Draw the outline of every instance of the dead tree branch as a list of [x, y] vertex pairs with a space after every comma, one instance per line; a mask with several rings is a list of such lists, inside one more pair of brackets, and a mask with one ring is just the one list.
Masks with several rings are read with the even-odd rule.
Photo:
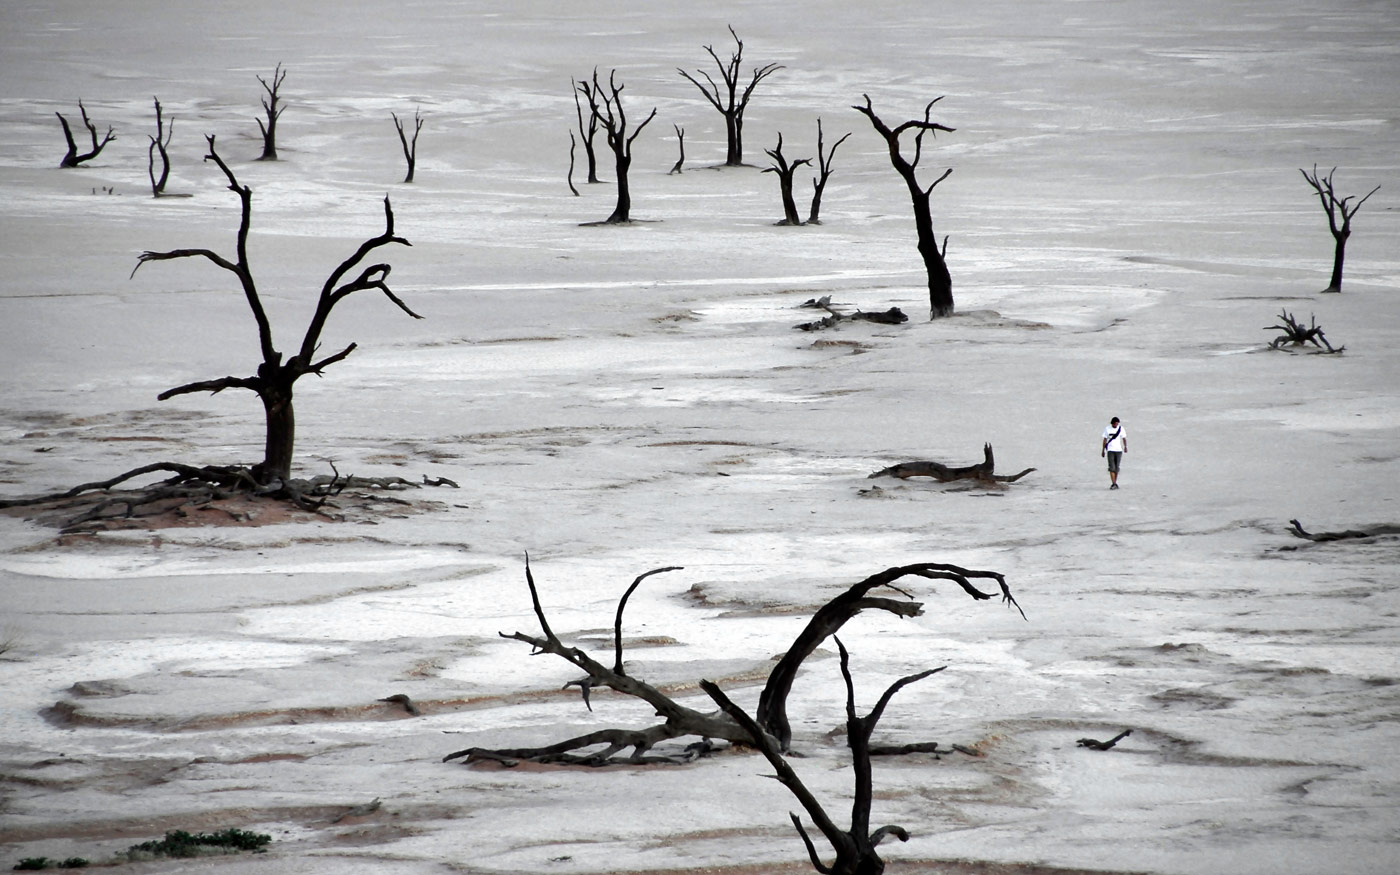
[[834, 143], [829, 151], [825, 151], [822, 121], [819, 116], [817, 120], [818, 130], [818, 156], [816, 168], [819, 174], [812, 180], [814, 189], [807, 224], [820, 225], [819, 217], [821, 204], [825, 188], [832, 172], [832, 162], [837, 149], [852, 133], [847, 133], [841, 137]]
[[676, 162], [668, 173], [669, 175], [682, 173], [685, 159], [685, 150], [684, 143], [685, 131], [683, 127], [673, 124], [673, 126], [678, 138], [678, 148], [679, 154]]
[[395, 113], [391, 112], [407, 165], [407, 174], [402, 182], [411, 184], [414, 180], [416, 165], [416, 146], [423, 123], [419, 109], [415, 107], [414, 122], [414, 133], [411, 140], [406, 136], [404, 124], [399, 119]]
[[951, 467], [936, 461], [917, 461], [901, 463], [885, 468], [868, 475], [868, 479], [885, 476], [906, 479], [914, 477], [929, 477], [941, 482], [949, 482], [965, 479], [970, 479], [991, 482], [1014, 482], [1037, 469], [1028, 468], [1014, 475], [998, 475], [994, 473], [995, 467], [993, 450], [991, 443], [985, 443], [984, 448], [984, 460], [980, 464], [958, 467]]
[[[647, 576], [680, 569], [670, 566], [650, 571], [636, 578], [618, 603], [614, 628], [614, 665], [610, 669], [579, 648], [566, 645], [550, 627], [527, 557], [525, 576], [540, 634], [500, 633], [501, 637], [530, 644], [533, 653], [545, 653], [560, 657], [586, 674], [565, 687], [578, 686], [591, 711], [590, 692], [601, 687], [646, 701], [664, 722], [639, 729], [613, 728], [599, 730], [542, 747], [493, 749], [474, 747], [452, 752], [442, 760], [489, 761], [512, 765], [522, 761], [594, 766], [619, 764], [688, 762], [710, 750], [715, 740], [748, 746], [754, 734], [723, 712], [706, 713], [681, 705], [660, 689], [625, 672], [622, 659], [622, 618], [627, 598]], [[792, 735], [786, 712], [786, 700], [802, 663], [826, 638], [836, 633], [851, 618], [865, 609], [883, 610], [905, 618], [921, 614], [921, 603], [868, 595], [876, 587], [889, 586], [907, 576], [953, 581], [976, 600], [992, 599], [994, 594], [980, 590], [970, 581], [990, 578], [998, 583], [1003, 601], [1019, 609], [1003, 576], [995, 572], [970, 570], [942, 563], [924, 563], [888, 569], [856, 584], [821, 608], [770, 673], [759, 702], [758, 719], [776, 749], [787, 751]], [[697, 736], [702, 740], [679, 754], [651, 754], [656, 744], [686, 736]], [[627, 756], [617, 756], [628, 747], [633, 751]]]
[[89, 119], [82, 101], [78, 101], [83, 124], [91, 136], [91, 150], [80, 155], [67, 119], [60, 113], [55, 113], [60, 120], [67, 146], [67, 150], [59, 166], [63, 168], [76, 167], [96, 157], [108, 143], [116, 139], [111, 125], [99, 143], [96, 127]]
[[837, 826], [786, 760], [781, 749], [756, 721], [729, 699], [717, 685], [707, 680], [701, 682], [702, 689], [731, 717], [750, 733], [750, 744], [760, 750], [776, 772], [777, 779], [793, 793], [836, 854], [833, 863], [825, 864], [798, 816], [790, 812], [790, 817], [816, 871], [829, 875], [876, 875], [884, 870], [884, 863], [875, 848], [890, 835], [907, 842], [910, 834], [901, 826], [887, 825], [870, 832], [871, 809], [874, 795], [869, 742], [876, 725], [894, 694], [904, 687], [943, 670], [938, 668], [905, 677], [892, 684], [865, 718], [858, 716], [855, 706], [854, 685], [850, 671], [848, 651], [838, 637], [841, 671], [846, 687], [847, 740], [851, 751], [855, 783], [850, 828], [844, 831]]
[[1289, 531], [1297, 537], [1316, 542], [1328, 542], [1340, 540], [1362, 539], [1385, 535], [1395, 535], [1400, 534], [1400, 524], [1381, 524], [1361, 529], [1351, 529], [1338, 531], [1311, 533], [1303, 529], [1299, 520], [1291, 519]]
[[831, 303], [829, 294], [819, 299], [810, 299], [797, 307], [825, 310], [829, 315], [818, 320], [797, 324], [794, 328], [805, 331], [816, 331], [834, 327], [843, 321], [865, 321], [883, 324], [902, 324], [908, 321], [908, 316], [898, 307], [892, 307], [885, 311], [873, 311], [869, 312], [858, 310], [853, 313], [848, 313], [838, 310]]

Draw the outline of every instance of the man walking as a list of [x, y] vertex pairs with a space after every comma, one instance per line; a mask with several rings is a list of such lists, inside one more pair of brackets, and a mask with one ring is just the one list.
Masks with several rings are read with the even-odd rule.
[[1108, 469], [1111, 481], [1110, 489], [1118, 489], [1118, 478], [1122, 457], [1126, 452], [1126, 435], [1118, 417], [1114, 416], [1111, 420], [1109, 426], [1104, 430], [1102, 444], [1101, 457], [1106, 457]]

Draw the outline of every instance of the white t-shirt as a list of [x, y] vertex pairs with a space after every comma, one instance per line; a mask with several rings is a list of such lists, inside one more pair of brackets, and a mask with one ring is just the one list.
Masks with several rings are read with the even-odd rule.
[[1107, 441], [1106, 450], [1110, 452], [1121, 452], [1125, 451], [1126, 432], [1121, 424], [1117, 426], [1110, 425], [1104, 429], [1103, 439]]

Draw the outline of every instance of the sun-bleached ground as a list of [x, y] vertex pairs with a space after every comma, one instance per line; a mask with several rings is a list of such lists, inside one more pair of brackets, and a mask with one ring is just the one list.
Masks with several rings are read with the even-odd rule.
[[[392, 285], [424, 321], [366, 294], [339, 306], [324, 339], [358, 351], [298, 389], [299, 468], [458, 481], [411, 496], [431, 505], [362, 522], [138, 530], [69, 539], [20, 517], [0, 517], [0, 864], [31, 856], [101, 858], [170, 829], [252, 828], [275, 836], [267, 856], [139, 866], [142, 871], [575, 873], [806, 870], [787, 814], [798, 807], [755, 754], [726, 754], [684, 767], [572, 771], [441, 764], [443, 754], [473, 745], [545, 744], [591, 728], [649, 722], [648, 708], [601, 691], [585, 711], [566, 667], [496, 633], [535, 630], [522, 575], [526, 550], [556, 631], [605, 652], [616, 599], [636, 574], [666, 564], [628, 603], [632, 673], [668, 685], [711, 677], [751, 707], [761, 673], [821, 601], [888, 565], [937, 560], [1004, 572], [1028, 615], [918, 583], [919, 619], [860, 616], [843, 631], [863, 708], [903, 674], [949, 666], [895, 697], [878, 735], [977, 746], [986, 756], [877, 762], [875, 822], [905, 825], [912, 841], [882, 846], [892, 872], [979, 871], [972, 863], [1169, 873], [1316, 871], [1387, 874], [1400, 868], [1397, 539], [1311, 545], [1286, 533], [1289, 518], [1326, 531], [1400, 518], [1400, 11], [1391, 3], [1019, 2], [678, 4], [242, 3], [234, 10], [186, 4], [35, 2], [0, 8], [0, 493], [43, 493], [164, 459], [204, 464], [257, 459], [261, 415], [248, 392], [154, 400], [171, 385], [249, 371], [257, 352], [251, 317], [228, 276], [197, 260], [132, 267], [143, 249], [232, 248], [238, 204], [203, 156], [206, 132], [255, 195], [252, 261], [283, 347], [294, 346], [325, 273], [380, 227], [386, 191], [412, 248], [391, 250]], [[659, 114], [635, 143], [634, 226], [580, 227], [611, 211], [611, 185], [567, 187], [569, 80], [617, 67], [631, 115]], [[868, 123], [849, 108], [865, 92], [888, 121], [917, 116], [930, 98], [953, 132], [926, 145], [926, 177], [955, 168], [934, 197], [961, 312], [929, 324], [906, 196]], [[801, 675], [791, 701], [801, 773], [840, 821], [851, 784], [840, 727], [843, 687], [829, 646]], [[749, 168], [724, 170], [721, 120], [675, 72], [725, 48], [729, 22], [745, 37], [749, 62], [785, 65], [756, 92], [745, 130]], [[830, 141], [846, 132], [818, 227], [780, 228], [776, 180], [758, 171], [781, 130], [789, 158], [813, 155], [818, 115]], [[1323, 295], [1332, 250], [1323, 215], [1297, 172], [1318, 163], [1350, 194], [1384, 186], [1356, 216], [1343, 295]], [[1038, 470], [1005, 490], [866, 480], [868, 472], [910, 458], [972, 464], [990, 441], [1002, 471]], [[120, 138], [89, 166], [61, 172], [57, 110], [74, 118], [78, 99]], [[910, 323], [800, 334], [802, 300], [826, 294], [853, 309], [905, 308]], [[171, 189], [191, 198], [152, 200], [144, 179], [153, 94], [176, 119]], [[256, 164], [258, 82], [280, 61], [289, 69], [278, 164]], [[1265, 351], [1281, 309], [1323, 324], [1340, 357]], [[1116, 413], [1131, 434], [1121, 490], [1110, 493], [1097, 450], [1101, 428]], [[424, 113], [417, 182], [407, 187], [390, 115]], [[1134, 734], [1106, 754], [1075, 747], [1126, 728]], [[673, 176], [674, 123], [686, 128], [687, 172]], [[417, 718], [376, 700], [397, 692], [422, 705]]]

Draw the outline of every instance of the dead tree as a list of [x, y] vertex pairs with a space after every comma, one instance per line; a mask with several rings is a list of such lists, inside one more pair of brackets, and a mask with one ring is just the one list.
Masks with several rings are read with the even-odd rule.
[[816, 168], [819, 174], [812, 180], [814, 189], [807, 224], [817, 225], [821, 224], [819, 217], [821, 202], [825, 188], [831, 174], [831, 163], [837, 149], [850, 135], [849, 131], [833, 144], [829, 152], [825, 151], [822, 124], [820, 116], [817, 121], [818, 129], [818, 156]]
[[797, 168], [803, 165], [810, 165], [811, 158], [801, 158], [789, 162], [782, 153], [783, 137], [779, 131], [776, 149], [764, 151], [775, 162], [761, 172], [774, 172], [779, 179], [782, 202], [784, 210], [784, 219], [776, 224], [799, 226], [803, 224], [798, 214], [793, 194], [793, 176]]
[[575, 167], [575, 158], [577, 141], [573, 131], [571, 129], [570, 134], [570, 154], [569, 166], [566, 178], [567, 185], [574, 196], [579, 196], [580, 194], [573, 182], [573, 175]]
[[339, 351], [318, 359], [321, 334], [333, 307], [354, 292], [377, 289], [409, 316], [422, 319], [392, 292], [386, 282], [392, 267], [384, 262], [364, 268], [356, 278], [343, 282], [344, 277], [375, 249], [390, 244], [410, 245], [408, 241], [394, 234], [394, 217], [388, 196], [384, 199], [385, 231], [363, 242], [355, 253], [343, 261], [326, 280], [298, 351], [285, 360], [274, 344], [272, 325], [265, 311], [248, 262], [247, 244], [252, 212], [252, 189], [239, 184], [233, 172], [216, 152], [214, 136], [208, 135], [209, 154], [204, 159], [215, 162], [228, 180], [228, 188], [239, 196], [241, 203], [241, 221], [237, 237], [235, 262], [207, 249], [180, 249], [162, 252], [143, 251], [132, 274], [147, 262], [200, 256], [236, 275], [256, 323], [262, 359], [254, 375], [245, 377], [230, 376], [185, 384], [158, 394], [159, 400], [197, 392], [217, 393], [231, 387], [255, 391], [264, 406], [266, 428], [263, 460], [252, 468], [253, 479], [262, 486], [289, 480], [295, 440], [293, 389], [296, 380], [307, 374], [322, 375], [325, 368], [347, 357], [358, 347], [354, 342]]
[[104, 137], [99, 141], [96, 127], [89, 119], [82, 101], [78, 101], [83, 124], [90, 134], [92, 146], [91, 150], [80, 155], [68, 121], [61, 113], [55, 113], [60, 120], [68, 149], [59, 166], [63, 168], [77, 167], [97, 156], [108, 143], [116, 139], [113, 129], [110, 125]]
[[[1335, 242], [1333, 267], [1329, 286], [1322, 291], [1326, 293], [1339, 293], [1341, 289], [1346, 244], [1351, 232], [1350, 227], [1351, 219], [1369, 197], [1379, 189], [1379, 184], [1354, 204], [1349, 203], [1356, 196], [1337, 197], [1333, 183], [1336, 166], [1326, 176], [1320, 175], [1316, 163], [1311, 174], [1300, 168], [1300, 172], [1316, 193], [1329, 221], [1329, 228]], [[1340, 225], [1337, 219], [1340, 212]]]
[[683, 173], [683, 166], [685, 159], [684, 139], [685, 131], [681, 126], [673, 124], [673, 127], [676, 132], [678, 139], [678, 148], [679, 152], [678, 159], [669, 172], [668, 175]]
[[621, 97], [624, 86], [615, 81], [615, 69], [610, 72], [607, 91], [603, 90], [594, 70], [591, 93], [591, 107], [594, 116], [605, 132], [607, 144], [614, 154], [617, 179], [617, 199], [614, 211], [602, 224], [622, 224], [630, 222], [631, 199], [628, 174], [632, 159], [632, 143], [656, 114], [656, 108], [628, 135], [628, 122]]
[[[167, 150], [170, 140], [173, 136], [174, 118], [170, 120], [169, 129], [165, 128], [161, 104], [157, 98], [153, 97], [157, 124], [157, 132], [155, 136], [149, 136], [150, 144], [148, 148], [148, 175], [152, 184], [153, 197], [162, 197], [168, 179], [170, 164]], [[162, 170], [158, 179], [154, 170], [154, 161], [158, 151], [162, 164]]]
[[411, 140], [406, 136], [404, 124], [400, 121], [395, 113], [391, 112], [407, 165], [407, 173], [403, 183], [413, 183], [416, 165], [416, 145], [423, 123], [419, 110], [415, 107], [414, 124], [414, 133]]
[[[566, 685], [579, 687], [586, 705], [591, 711], [590, 691], [605, 688], [648, 702], [664, 722], [640, 729], [612, 728], [599, 730], [542, 747], [514, 748], [468, 748], [450, 753], [442, 760], [491, 761], [512, 767], [521, 761], [591, 766], [646, 763], [671, 764], [689, 762], [711, 750], [714, 739], [747, 746], [752, 744], [753, 732], [722, 712], [702, 712], [680, 704], [664, 691], [628, 674], [623, 665], [622, 621], [627, 599], [641, 582], [652, 575], [680, 569], [673, 567], [655, 569], [637, 577], [617, 604], [614, 626], [614, 660], [611, 668], [556, 636], [548, 622], [526, 557], [526, 580], [541, 634], [499, 633], [501, 637], [529, 644], [534, 652], [556, 655], [584, 672], [585, 676]], [[918, 602], [868, 595], [874, 588], [889, 587], [906, 577], [953, 581], [975, 600], [993, 599], [993, 594], [981, 591], [970, 580], [992, 579], [998, 582], [1003, 600], [1019, 609], [1001, 573], [971, 570], [940, 563], [921, 563], [887, 569], [854, 585], [820, 609], [770, 673], [761, 699], [757, 720], [780, 750], [789, 750], [791, 735], [785, 701], [803, 661], [828, 637], [835, 634], [850, 619], [865, 609], [883, 610], [905, 618], [921, 615], [923, 606]], [[661, 742], [696, 735], [701, 740], [674, 754], [653, 754], [652, 749]], [[630, 747], [631, 755], [615, 756]]]
[[[923, 120], [910, 120], [891, 128], [876, 115], [868, 95], [864, 95], [865, 105], [852, 107], [867, 116], [876, 130], [886, 140], [892, 165], [906, 184], [913, 206], [919, 251], [925, 264], [930, 298], [930, 320], [951, 316], [954, 310], [951, 280], [946, 263], [947, 239], [945, 235], [940, 248], [931, 217], [930, 200], [933, 189], [952, 173], [951, 167], [925, 188], [917, 179], [917, 167], [921, 159], [924, 136], [931, 132], [956, 130], [931, 120], [931, 109], [942, 97], [928, 102]], [[913, 159], [904, 157], [900, 140], [901, 136], [911, 130], [915, 131]]]
[[286, 76], [279, 63], [276, 67], [271, 85], [261, 76], [257, 77], [267, 95], [260, 99], [266, 115], [266, 122], [261, 118], [257, 119], [263, 140], [263, 152], [258, 160], [267, 161], [278, 160], [276, 141], [276, 125], [286, 106], [280, 104], [280, 88]]
[[[587, 184], [598, 183], [596, 155], [594, 141], [598, 127], [599, 118], [597, 100], [592, 84], [588, 80], [578, 81], [571, 79], [571, 84], [575, 101], [579, 136], [583, 143], [587, 162]], [[590, 107], [586, 122], [579, 98], [580, 94], [585, 97]], [[596, 82], [596, 67], [593, 78]]]
[[902, 324], [908, 321], [908, 316], [900, 308], [893, 306], [885, 311], [873, 311], [869, 312], [858, 310], [851, 314], [837, 309], [832, 305], [830, 294], [817, 299], [810, 299], [797, 307], [802, 308], [824, 309], [828, 315], [820, 319], [799, 324], [794, 327], [804, 331], [816, 331], [834, 327], [843, 321], [865, 321], [884, 324]]
[[889, 687], [866, 717], [857, 716], [855, 705], [854, 686], [849, 666], [849, 652], [837, 637], [841, 671], [846, 687], [846, 735], [852, 758], [854, 786], [850, 829], [843, 830], [837, 826], [786, 760], [782, 751], [760, 725], [727, 697], [715, 683], [702, 679], [700, 686], [724, 712], [741, 725], [750, 735], [749, 743], [762, 753], [775, 770], [777, 779], [792, 792], [835, 852], [833, 863], [825, 864], [797, 814], [790, 811], [790, 817], [816, 870], [824, 875], [880, 875], [886, 866], [875, 849], [886, 837], [893, 836], [906, 843], [910, 834], [901, 826], [887, 825], [870, 832], [873, 787], [870, 738], [889, 701], [902, 688], [943, 670], [939, 667], [901, 678]]
[[731, 25], [728, 29], [737, 45], [728, 62], [722, 62], [712, 46], [703, 47], [715, 63], [722, 81], [722, 86], [703, 70], [697, 72], [704, 80], [704, 84], [686, 70], [677, 68], [678, 73], [698, 88], [708, 101], [724, 118], [727, 138], [726, 166], [743, 166], [743, 132], [744, 116], [753, 92], [759, 83], [784, 67], [774, 63], [752, 69], [750, 82], [740, 92], [739, 84], [744, 45]]
[[1310, 327], [1303, 327], [1285, 308], [1281, 313], [1280, 319], [1282, 324], [1268, 326], [1263, 330], [1279, 330], [1284, 332], [1269, 343], [1270, 349], [1283, 350], [1304, 346], [1309, 343], [1325, 354], [1339, 354], [1345, 350], [1345, 346], [1334, 348], [1326, 338], [1321, 327], [1316, 325], [1315, 316], [1310, 316]]
[[1303, 529], [1299, 520], [1291, 519], [1289, 531], [1297, 537], [1316, 542], [1328, 542], [1342, 540], [1362, 539], [1385, 535], [1400, 535], [1400, 525], [1394, 524], [1381, 524], [1362, 529], [1352, 529], [1337, 531], [1311, 533]]
[[903, 479], [914, 477], [929, 477], [940, 482], [949, 482], [965, 479], [969, 479], [990, 482], [1014, 482], [1037, 469], [1028, 468], [1014, 475], [998, 475], [994, 473], [995, 465], [992, 445], [987, 442], [984, 446], [984, 461], [979, 464], [961, 467], [951, 467], [936, 461], [919, 461], [900, 463], [869, 474], [867, 479], [887, 476]]

